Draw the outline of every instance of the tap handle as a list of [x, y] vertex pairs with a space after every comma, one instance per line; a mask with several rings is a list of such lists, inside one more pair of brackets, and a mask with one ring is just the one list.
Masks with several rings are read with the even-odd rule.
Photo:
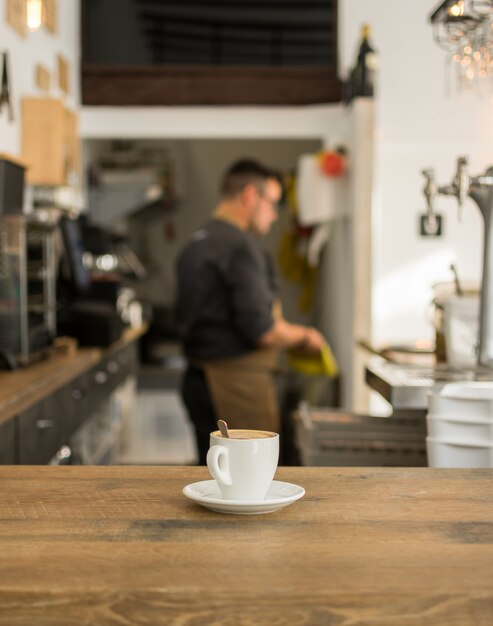
[[458, 158], [457, 163], [457, 169], [454, 184], [458, 201], [459, 219], [460, 221], [462, 217], [462, 208], [469, 191], [470, 183], [470, 178], [468, 170], [468, 158], [463, 156]]
[[438, 189], [434, 177], [434, 171], [432, 168], [428, 168], [421, 171], [426, 180], [423, 190], [426, 200], [427, 206], [427, 211], [429, 216], [433, 215], [435, 202], [438, 193]]

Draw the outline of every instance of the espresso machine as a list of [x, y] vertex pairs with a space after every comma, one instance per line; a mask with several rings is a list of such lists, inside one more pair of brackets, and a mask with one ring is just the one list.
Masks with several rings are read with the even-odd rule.
[[0, 368], [16, 369], [46, 355], [56, 334], [55, 253], [55, 223], [36, 214], [24, 214], [23, 209], [24, 185], [24, 165], [12, 157], [0, 154]]
[[464, 202], [468, 196], [474, 200], [483, 217], [484, 225], [483, 269], [480, 302], [480, 315], [479, 342], [477, 358], [477, 373], [489, 377], [493, 368], [493, 207], [493, 167], [489, 167], [484, 174], [476, 176], [470, 176], [468, 169], [468, 159], [463, 156], [458, 158], [456, 172], [450, 184], [443, 186], [438, 186], [435, 181], [433, 169], [428, 169], [421, 171], [427, 181], [423, 190], [427, 202], [429, 219], [433, 220], [435, 214], [435, 204], [439, 194], [457, 197], [460, 217]]
[[28, 364], [46, 354], [56, 334], [55, 255], [55, 225], [38, 220], [34, 216], [18, 215], [0, 215], [0, 367], [11, 369]]

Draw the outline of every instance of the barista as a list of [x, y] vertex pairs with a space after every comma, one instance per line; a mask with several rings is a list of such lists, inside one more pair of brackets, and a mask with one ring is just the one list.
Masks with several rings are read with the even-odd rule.
[[195, 430], [199, 453], [199, 463], [204, 465], [209, 444], [209, 433], [216, 428], [217, 419], [224, 419], [231, 428], [261, 429], [279, 432], [280, 426], [279, 410], [273, 377], [278, 349], [296, 347], [314, 353], [319, 352], [325, 343], [323, 336], [314, 328], [290, 323], [283, 318], [277, 298], [272, 260], [260, 244], [259, 237], [268, 233], [277, 216], [277, 209], [282, 193], [281, 179], [277, 173], [254, 160], [242, 160], [233, 164], [226, 172], [221, 183], [219, 202], [209, 223], [195, 233], [180, 255], [177, 264], [177, 314], [179, 327], [189, 365], [183, 380], [182, 395]]

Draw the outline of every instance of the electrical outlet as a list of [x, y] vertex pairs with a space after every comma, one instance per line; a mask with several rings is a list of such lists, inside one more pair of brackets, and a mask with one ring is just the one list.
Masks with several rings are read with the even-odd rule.
[[443, 216], [439, 214], [427, 215], [429, 214], [420, 215], [420, 235], [426, 237], [440, 237], [442, 234], [443, 220]]

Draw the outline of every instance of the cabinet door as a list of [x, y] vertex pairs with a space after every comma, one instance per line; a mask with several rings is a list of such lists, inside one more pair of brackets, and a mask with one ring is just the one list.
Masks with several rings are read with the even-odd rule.
[[[136, 369], [138, 357], [137, 345], [133, 343], [108, 356], [97, 365], [23, 413], [18, 418], [18, 458], [15, 462], [23, 464], [44, 464], [49, 462], [60, 447], [68, 442], [73, 434], [99, 409], [117, 387]], [[7, 452], [11, 447], [14, 451], [16, 445], [8, 443], [5, 447], [5, 453], [0, 447], [0, 462], [14, 462], [14, 460], [3, 461], [2, 453], [7, 459]], [[9, 436], [14, 442], [14, 436], [9, 430]], [[0, 430], [0, 446], [2, 434]]]
[[16, 417], [0, 424], [0, 464], [12, 464], [16, 463], [16, 445], [15, 441], [16, 421]]
[[136, 373], [138, 362], [138, 349], [136, 343], [131, 343], [116, 353], [110, 360], [109, 366], [111, 367], [111, 363], [116, 363], [118, 367], [118, 384], [122, 384], [128, 376]]
[[74, 434], [77, 430], [92, 414], [97, 407], [99, 400], [94, 398], [94, 372], [92, 370], [76, 378], [70, 386], [70, 394], [72, 401], [72, 416], [70, 424], [70, 435]]
[[136, 374], [138, 366], [139, 358], [138, 349], [138, 345], [135, 341], [134, 343], [129, 344], [118, 354], [117, 358], [121, 363], [126, 365], [127, 370], [126, 374]]
[[19, 429], [19, 464], [44, 464], [48, 463], [60, 447], [68, 441], [71, 427], [73, 406], [73, 400], [71, 394], [71, 389], [67, 386], [56, 392], [23, 413], [18, 417]]
[[113, 391], [124, 382], [127, 377], [136, 371], [138, 356], [136, 344], [130, 344], [106, 358], [99, 364], [88, 372], [75, 379], [70, 387], [73, 409], [70, 434], [72, 434], [99, 409], [103, 402], [108, 399]]

